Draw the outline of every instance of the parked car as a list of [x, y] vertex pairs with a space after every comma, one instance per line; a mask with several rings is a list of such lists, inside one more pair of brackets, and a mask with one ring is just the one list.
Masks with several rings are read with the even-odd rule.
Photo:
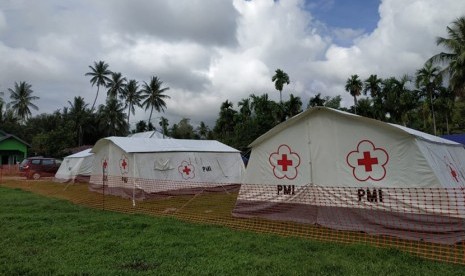
[[37, 180], [41, 177], [50, 176], [54, 176], [61, 164], [61, 160], [53, 158], [37, 157], [32, 157], [25, 159], [21, 162], [19, 167], [20, 175], [25, 177], [29, 179], [33, 179]]

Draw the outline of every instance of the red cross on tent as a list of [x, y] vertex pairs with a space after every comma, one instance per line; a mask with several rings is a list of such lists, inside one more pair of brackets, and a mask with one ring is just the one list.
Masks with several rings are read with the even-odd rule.
[[120, 171], [122, 175], [127, 175], [129, 172], [129, 162], [127, 157], [123, 154], [121, 157], [119, 164]]
[[366, 172], [371, 172], [372, 170], [372, 166], [378, 164], [378, 158], [371, 158], [370, 152], [368, 151], [364, 151], [363, 153], [363, 157], [362, 159], [358, 159], [358, 165], [364, 166]]
[[298, 168], [300, 164], [300, 156], [295, 152], [293, 152], [289, 146], [284, 144], [279, 146], [277, 151], [270, 154], [269, 159], [270, 165], [271, 163], [273, 173], [276, 178], [281, 179], [285, 178], [291, 180], [295, 179], [298, 174]]
[[185, 173], [186, 175], [190, 175], [189, 174], [191, 170], [188, 166], [184, 166], [183, 173]]
[[352, 168], [352, 172], [355, 179], [359, 181], [366, 181], [370, 179], [374, 181], [379, 181], [383, 179], [386, 175], [386, 166], [389, 160], [389, 155], [385, 149], [376, 147], [372, 141], [366, 140], [361, 140], [357, 145], [356, 150], [351, 151], [347, 154], [346, 159], [347, 164]]
[[181, 175], [183, 179], [188, 180], [186, 179], [191, 179], [195, 177], [195, 168], [191, 163], [186, 161], [182, 161], [181, 165], [178, 167], [178, 171]]

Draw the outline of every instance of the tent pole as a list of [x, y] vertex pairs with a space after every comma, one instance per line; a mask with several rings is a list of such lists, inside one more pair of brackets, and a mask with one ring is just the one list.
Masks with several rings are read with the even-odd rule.
[[136, 205], [135, 200], [135, 194], [136, 184], [135, 177], [136, 161], [136, 154], [134, 154], [133, 157], [133, 170], [132, 174], [133, 188], [133, 195], [132, 199], [133, 207], [137, 206]]

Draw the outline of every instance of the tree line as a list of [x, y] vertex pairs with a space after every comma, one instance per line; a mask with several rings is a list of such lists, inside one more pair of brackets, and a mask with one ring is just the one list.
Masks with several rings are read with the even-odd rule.
[[[316, 106], [325, 106], [392, 123], [399, 124], [436, 135], [465, 132], [465, 126], [465, 38], [465, 17], [460, 17], [447, 27], [448, 38], [439, 37], [436, 42], [448, 51], [436, 54], [425, 62], [424, 66], [412, 74], [399, 77], [379, 78], [377, 74], [372, 74], [364, 80], [354, 73], [346, 81], [345, 90], [353, 97], [354, 103], [351, 107], [341, 107], [341, 96], [329, 97], [318, 93], [310, 99], [305, 107], [300, 97], [290, 93], [287, 101], [282, 100], [283, 87], [291, 83], [289, 74], [278, 68], [270, 79], [280, 96], [279, 102], [270, 100], [268, 94], [251, 94], [238, 102], [236, 109], [231, 101], [227, 100], [221, 103], [215, 125], [211, 129], [203, 121], [196, 127], [192, 126], [189, 118], [183, 118], [177, 123], [171, 125], [167, 118], [161, 116], [158, 127], [152, 124], [153, 111], [164, 112], [167, 107], [165, 100], [171, 98], [167, 94], [169, 90], [158, 77], [154, 76], [147, 82], [139, 82], [133, 79], [128, 80], [119, 72], [112, 72], [105, 61], [94, 62], [86, 76], [90, 77], [90, 84], [97, 87], [95, 98], [91, 107], [78, 95], [68, 105], [50, 114], [41, 114], [31, 118], [31, 109], [38, 110], [34, 102], [40, 98], [33, 95], [32, 86], [23, 80], [0, 94], [0, 124], [2, 129], [19, 137], [31, 144], [31, 152], [35, 154], [59, 157], [69, 154], [69, 149], [85, 145], [92, 145], [100, 138], [110, 136], [125, 136], [132, 132], [141, 132], [158, 128], [166, 135], [174, 138], [195, 139], [215, 139], [246, 152], [248, 144], [271, 128], [308, 108]], [[148, 121], [138, 121], [134, 129], [129, 129], [130, 116], [135, 114], [135, 106], [150, 111]], [[105, 104], [95, 106], [101, 87], [107, 92]], [[4, 98], [9, 93], [10, 102], [6, 102]]]

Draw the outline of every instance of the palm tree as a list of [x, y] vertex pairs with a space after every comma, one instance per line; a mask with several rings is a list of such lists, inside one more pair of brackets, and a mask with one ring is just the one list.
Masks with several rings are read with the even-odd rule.
[[448, 38], [438, 37], [436, 41], [438, 45], [444, 46], [449, 52], [442, 52], [430, 58], [429, 61], [438, 62], [446, 62], [448, 65], [443, 72], [448, 72], [449, 76], [449, 83], [451, 88], [457, 96], [465, 97], [465, 16], [463, 16], [452, 22], [452, 27], [447, 27]]
[[201, 120], [200, 124], [197, 129], [197, 133], [198, 133], [201, 139], [206, 139], [210, 130], [208, 126], [202, 121]]
[[87, 120], [89, 115], [88, 105], [89, 104], [85, 103], [84, 98], [80, 97], [75, 97], [73, 102], [69, 101], [68, 102], [70, 106], [69, 110], [68, 115], [72, 121], [75, 125], [74, 129], [76, 134], [77, 134], [77, 142], [78, 146], [84, 145], [83, 144], [83, 126]]
[[120, 95], [123, 100], [125, 101], [125, 105], [128, 109], [127, 116], [128, 126], [129, 124], [130, 116], [131, 112], [134, 116], [135, 112], [135, 106], [140, 106], [140, 103], [142, 99], [142, 93], [141, 91], [136, 80], [130, 80], [127, 84], [122, 91]]
[[372, 99], [373, 107], [373, 114], [374, 118], [379, 120], [383, 120], [385, 115], [384, 113], [384, 109], [382, 96], [382, 87], [381, 87], [383, 80], [377, 77], [377, 75], [373, 74], [371, 76], [364, 81], [364, 87], [363, 92], [366, 96], [369, 90], [370, 94], [370, 95]]
[[239, 111], [241, 115], [244, 119], [249, 119], [252, 113], [251, 106], [250, 98], [243, 98], [242, 100], [238, 102], [238, 107], [240, 107], [240, 109]]
[[99, 117], [99, 124], [101, 128], [107, 130], [107, 136], [123, 136], [127, 134], [128, 125], [127, 124], [125, 118], [124, 110], [124, 106], [115, 98], [109, 97], [106, 102], [106, 105], [100, 105], [98, 113]]
[[424, 67], [416, 71], [416, 75], [415, 84], [417, 88], [421, 88], [426, 94], [429, 99], [431, 110], [432, 117], [433, 121], [433, 127], [434, 135], [436, 135], [436, 122], [434, 108], [433, 98], [436, 91], [441, 86], [442, 80], [439, 67], [434, 67], [431, 61], [427, 61], [424, 66]]
[[116, 73], [112, 72], [111, 74], [111, 78], [107, 83], [106, 87], [108, 88], [107, 95], [108, 97], [112, 97], [116, 98], [119, 94], [121, 96], [126, 85], [126, 81], [127, 81], [125, 77], [122, 77], [122, 75], [120, 72]]
[[351, 94], [353, 96], [354, 100], [354, 106], [355, 114], [357, 114], [357, 109], [356, 111], [357, 103], [357, 96], [360, 96], [362, 89], [362, 82], [357, 74], [353, 75], [347, 80], [345, 87], [345, 90]]
[[92, 86], [97, 85], [97, 91], [95, 99], [92, 106], [91, 111], [93, 111], [95, 106], [96, 101], [98, 97], [99, 89], [100, 86], [106, 86], [106, 84], [111, 80], [107, 77], [112, 73], [108, 68], [108, 64], [103, 61], [98, 61], [100, 62], [94, 62], [94, 66], [88, 66], [91, 70], [91, 72], [86, 73], [85, 76], [91, 76], [90, 82]]
[[168, 135], [168, 129], [169, 123], [168, 119], [162, 116], [160, 118], [159, 124], [162, 129], [163, 138], [165, 138], [166, 135]]
[[272, 77], [272, 81], [273, 83], [274, 81], [276, 90], [278, 90], [280, 94], [280, 103], [282, 103], [282, 92], [284, 84], [289, 84], [290, 82], [290, 80], [288, 74], [283, 71], [284, 70], [278, 69], [275, 71], [275, 75]]
[[33, 100], [37, 100], [41, 98], [36, 96], [32, 96], [33, 90], [31, 89], [31, 85], [23, 81], [18, 84], [16, 81], [14, 89], [8, 88], [8, 90], [10, 93], [10, 99], [12, 100], [10, 103], [11, 108], [15, 113], [16, 116], [24, 123], [31, 114], [30, 108], [36, 110], [40, 109], [36, 105], [32, 103]]
[[297, 97], [292, 94], [290, 94], [290, 97], [288, 101], [286, 102], [285, 103], [285, 112], [287, 116], [289, 118], [294, 116], [298, 114], [302, 111], [302, 103], [301, 98], [297, 96]]
[[144, 93], [143, 99], [145, 99], [141, 106], [145, 106], [145, 110], [151, 108], [149, 119], [149, 125], [151, 120], [152, 114], [154, 109], [158, 112], [163, 111], [166, 106], [165, 99], [171, 98], [167, 95], [163, 94], [165, 91], [169, 90], [169, 87], [161, 88], [163, 83], [159, 78], [153, 75], [149, 83], [144, 82], [142, 93]]

